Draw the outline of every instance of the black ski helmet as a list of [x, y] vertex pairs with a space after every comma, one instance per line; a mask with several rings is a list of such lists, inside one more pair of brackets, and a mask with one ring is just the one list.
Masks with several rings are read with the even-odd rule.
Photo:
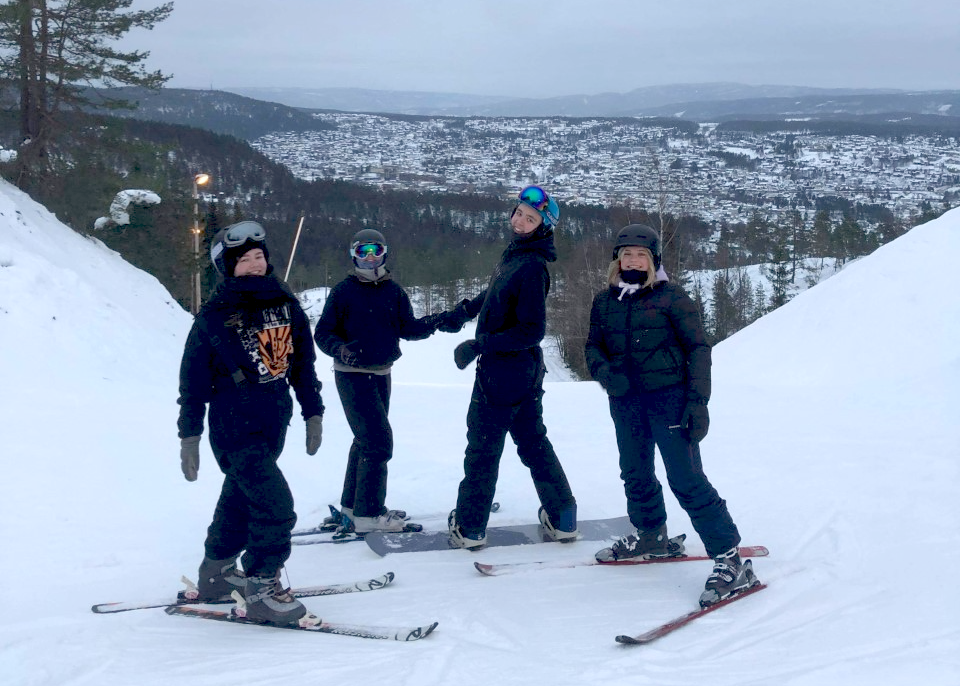
[[226, 227], [217, 233], [211, 244], [211, 260], [216, 270], [221, 276], [228, 277], [232, 276], [237, 262], [241, 256], [250, 250], [258, 248], [263, 250], [265, 259], [269, 262], [269, 254], [266, 243], [266, 232], [262, 225], [253, 221], [242, 221]]
[[356, 252], [359, 247], [365, 245], [373, 245], [382, 246], [382, 259], [375, 267], [380, 267], [385, 264], [388, 250], [388, 248], [385, 238], [382, 233], [374, 229], [366, 228], [357, 232], [353, 238], [349, 249], [349, 253], [353, 262], [356, 267], [360, 268]]
[[621, 248], [631, 246], [643, 247], [649, 250], [653, 257], [654, 269], [659, 270], [661, 263], [662, 250], [660, 237], [656, 230], [646, 225], [638, 224], [630, 224], [619, 231], [613, 250], [612, 259], [617, 259]]

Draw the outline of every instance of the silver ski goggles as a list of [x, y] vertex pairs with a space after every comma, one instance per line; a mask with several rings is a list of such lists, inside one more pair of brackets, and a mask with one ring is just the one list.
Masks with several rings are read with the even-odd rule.
[[266, 234], [265, 230], [259, 223], [252, 221], [242, 221], [227, 228], [223, 236], [222, 241], [226, 247], [231, 248], [242, 245], [248, 240], [252, 240], [256, 242], [264, 242], [266, 238]]

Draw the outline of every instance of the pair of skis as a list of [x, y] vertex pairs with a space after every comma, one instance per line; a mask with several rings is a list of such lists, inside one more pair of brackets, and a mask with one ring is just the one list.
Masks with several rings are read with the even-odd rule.
[[[687, 561], [708, 561], [710, 557], [703, 555], [689, 555], [682, 553], [674, 556], [643, 559], [639, 558], [611, 561], [586, 560], [487, 564], [475, 562], [474, 566], [484, 576], [498, 576], [534, 570], [568, 568], [583, 566], [617, 566], [651, 564]], [[645, 645], [665, 636], [716, 610], [762, 590], [768, 586], [759, 582], [706, 607], [702, 607], [678, 617], [639, 635], [619, 635], [615, 637], [616, 642], [625, 645]], [[770, 554], [765, 546], [739, 546], [740, 558], [764, 557]], [[675, 537], [681, 541], [685, 536]]]
[[[94, 605], [91, 609], [94, 613], [105, 614], [152, 608], [164, 608], [167, 614], [234, 623], [350, 636], [371, 639], [406, 641], [419, 640], [429, 635], [438, 626], [437, 622], [417, 626], [399, 627], [359, 625], [321, 621], [315, 624], [299, 625], [279, 625], [254, 621], [240, 615], [234, 607], [229, 612], [192, 606], [200, 602], [208, 605], [234, 602], [230, 599], [214, 602], [196, 600], [195, 588], [191, 581], [183, 578], [188, 588], [173, 598], [150, 601], [106, 603]], [[350, 583], [293, 588], [290, 592], [294, 597], [301, 598], [381, 590], [391, 584], [396, 576], [391, 571], [379, 577]]]

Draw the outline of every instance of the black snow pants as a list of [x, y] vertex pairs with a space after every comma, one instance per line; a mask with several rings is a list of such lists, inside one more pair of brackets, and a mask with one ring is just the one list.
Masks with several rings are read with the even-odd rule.
[[349, 453], [340, 505], [352, 509], [355, 517], [376, 517], [384, 512], [387, 486], [388, 470], [387, 463], [391, 459], [393, 450], [393, 438], [388, 416], [391, 391], [391, 376], [352, 372], [335, 371], [335, 381], [346, 418], [354, 436]]
[[464, 462], [464, 477], [459, 486], [457, 505], [457, 522], [463, 532], [469, 534], [485, 532], [496, 488], [500, 461], [508, 431], [516, 445], [519, 459], [530, 471], [540, 502], [553, 522], [558, 521], [561, 512], [576, 503], [564, 471], [550, 441], [542, 418], [543, 370], [542, 365], [532, 391], [516, 405], [496, 405], [483, 391], [482, 372], [478, 370], [478, 378], [474, 385], [467, 420], [467, 445]]
[[219, 560], [234, 558], [243, 550], [241, 563], [247, 576], [271, 577], [280, 571], [291, 552], [290, 534], [296, 522], [292, 493], [277, 463], [285, 441], [285, 429], [272, 442], [257, 442], [236, 450], [226, 451], [212, 443], [214, 454], [225, 477], [212, 522], [209, 527], [205, 544], [205, 553], [208, 558]]
[[626, 396], [609, 398], [620, 455], [620, 468], [627, 500], [628, 514], [632, 524], [642, 530], [653, 530], [666, 523], [667, 516], [661, 484], [655, 476], [654, 447], [659, 447], [670, 487], [704, 544], [708, 555], [714, 557], [739, 544], [740, 536], [723, 500], [704, 474], [698, 444], [690, 442], [678, 428], [670, 428], [678, 425], [686, 402], [685, 391], [682, 386], [673, 386], [661, 390], [641, 393], [630, 392]]

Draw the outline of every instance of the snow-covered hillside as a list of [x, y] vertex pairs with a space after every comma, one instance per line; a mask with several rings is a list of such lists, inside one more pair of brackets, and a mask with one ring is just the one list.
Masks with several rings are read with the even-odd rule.
[[[471, 562], [591, 558], [596, 542], [377, 557], [362, 544], [296, 547], [286, 569], [293, 585], [349, 581], [393, 571], [397, 582], [375, 593], [308, 599], [308, 608], [331, 621], [373, 624], [441, 623], [427, 640], [407, 644], [237, 626], [167, 616], [160, 609], [101, 616], [88, 610], [93, 603], [164, 596], [177, 590], [181, 574], [195, 575], [221, 479], [207, 445], [202, 448], [199, 482], [187, 484], [180, 473], [175, 422], [178, 365], [190, 319], [153, 277], [136, 270], [98, 242], [77, 235], [14, 188], [0, 181], [0, 357], [5, 361], [0, 409], [0, 528], [8, 591], [0, 621], [0, 682], [14, 686], [127, 686], [321, 683], [488, 684], [959, 684], [960, 678], [960, 598], [955, 590], [960, 560], [960, 521], [956, 390], [960, 381], [960, 301], [955, 295], [954, 261], [960, 252], [960, 209], [915, 229], [720, 344], [715, 352], [711, 431], [703, 446], [705, 470], [726, 500], [747, 544], [766, 544], [772, 555], [754, 563], [768, 590], [711, 615], [652, 646], [631, 648], [616, 645], [614, 635], [643, 631], [695, 607], [710, 563], [546, 570], [495, 578], [479, 577]], [[395, 367], [391, 415], [396, 437], [387, 504], [407, 509], [429, 528], [441, 529], [460, 480], [472, 370], [457, 371], [451, 352], [467, 331], [403, 345], [404, 354]], [[546, 426], [571, 479], [582, 519], [619, 516], [625, 509], [607, 400], [595, 383], [555, 383], [550, 375], [544, 403]], [[303, 421], [294, 417], [281, 464], [293, 488], [301, 524], [314, 524], [338, 498], [350, 437], [332, 381], [329, 358], [317, 363], [328, 411], [319, 455], [305, 455]], [[535, 522], [538, 503], [530, 479], [509, 446], [501, 468], [495, 524]], [[671, 533], [688, 532], [691, 551], [702, 550], [683, 511], [668, 497]]]

